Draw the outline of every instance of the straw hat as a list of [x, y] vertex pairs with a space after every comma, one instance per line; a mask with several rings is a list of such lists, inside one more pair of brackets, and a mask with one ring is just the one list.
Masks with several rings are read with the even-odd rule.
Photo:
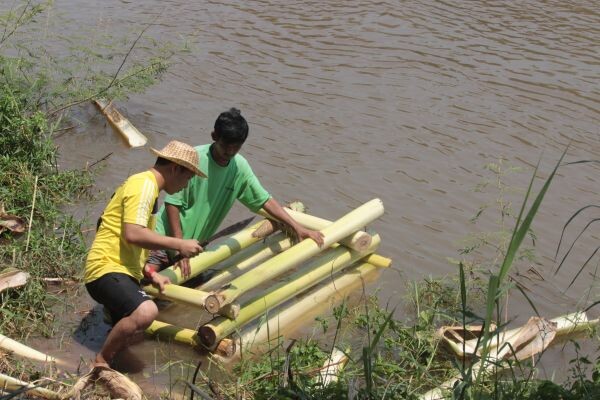
[[197, 151], [190, 145], [175, 140], [168, 143], [163, 149], [159, 150], [153, 148], [149, 149], [159, 157], [169, 160], [190, 170], [200, 177], [208, 178], [206, 174], [205, 174], [198, 168], [199, 164], [199, 157]]

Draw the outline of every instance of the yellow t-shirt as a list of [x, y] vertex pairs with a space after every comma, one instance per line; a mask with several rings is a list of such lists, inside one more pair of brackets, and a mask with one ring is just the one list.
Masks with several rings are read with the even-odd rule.
[[155, 220], [153, 213], [159, 192], [158, 185], [154, 175], [150, 170], [129, 177], [116, 191], [106, 207], [102, 215], [101, 223], [87, 258], [84, 279], [85, 284], [91, 282], [108, 273], [115, 272], [127, 274], [138, 280], [143, 278], [142, 272], [148, 251], [140, 247], [127, 243], [122, 235], [124, 223], [136, 224], [154, 230]]

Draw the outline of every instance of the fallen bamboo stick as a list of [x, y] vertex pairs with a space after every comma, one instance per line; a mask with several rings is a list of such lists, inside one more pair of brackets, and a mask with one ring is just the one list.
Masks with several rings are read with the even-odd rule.
[[[199, 329], [199, 335], [204, 345], [211, 349], [221, 340], [271, 308], [275, 307], [292, 297], [306, 290], [349, 265], [364, 257], [364, 253], [351, 250], [343, 246], [338, 246], [337, 248], [329, 249], [290, 277], [285, 281], [278, 284], [266, 294], [261, 294], [245, 303], [234, 320], [223, 317], [216, 318]], [[379, 244], [381, 238], [377, 235], [373, 235], [371, 245], [367, 251], [374, 252]]]
[[[255, 287], [262, 282], [274, 278], [320, 252], [322, 250], [313, 239], [305, 239], [288, 250], [272, 258], [253, 269], [251, 274], [245, 274], [235, 279], [224, 289], [215, 292], [207, 298], [206, 309], [215, 314], [223, 307], [235, 300], [244, 293]], [[324, 237], [323, 249], [356, 231], [361, 227], [366, 225], [382, 215], [384, 211], [383, 205], [380, 199], [373, 199], [347, 214], [321, 231]], [[260, 280], [255, 278], [260, 276]]]
[[242, 352], [246, 353], [255, 348], [263, 346], [267, 343], [280, 338], [284, 333], [283, 328], [288, 333], [310, 322], [318, 315], [332, 309], [332, 305], [338, 302], [361, 285], [376, 275], [377, 267], [367, 263], [362, 263], [352, 267], [344, 273], [334, 277], [331, 282], [325, 281], [311, 289], [299, 300], [269, 312], [267, 320], [258, 326], [248, 326], [242, 329], [239, 336], [236, 340], [237, 344], [236, 356], [240, 356]]
[[53, 362], [62, 365], [67, 365], [64, 361], [48, 355], [16, 341], [1, 334], [0, 335], [0, 348], [20, 356], [33, 360], [44, 362]]
[[144, 146], [147, 142], [147, 138], [126, 118], [113, 106], [112, 102], [109, 102], [105, 99], [95, 99], [94, 103], [106, 117], [111, 124], [127, 143], [131, 147], [139, 147]]
[[190, 259], [190, 265], [191, 273], [189, 277], [184, 278], [179, 267], [172, 266], [159, 272], [160, 274], [169, 277], [172, 284], [180, 284], [198, 275], [212, 266], [226, 259], [241, 250], [263, 239], [273, 232], [273, 227], [267, 220], [263, 220], [231, 236], [225, 240], [217, 244], [207, 246], [204, 252]]
[[[306, 228], [313, 230], [321, 230], [331, 225], [334, 222], [307, 214], [303, 212], [297, 211], [284, 206], [284, 210], [297, 222]], [[349, 236], [340, 240], [340, 244], [352, 249], [359, 251], [363, 251], [369, 247], [371, 240], [371, 235], [363, 231], [360, 231], [353, 233]], [[257, 213], [268, 218], [274, 218], [266, 210], [262, 209]]]
[[349, 360], [349, 358], [346, 353], [339, 349], [334, 347], [330, 355], [324, 364], [323, 368], [320, 373], [321, 382], [323, 386], [327, 386], [332, 383], [338, 381], [338, 377], [340, 373], [343, 369]]
[[28, 388], [25, 394], [53, 400], [59, 400], [63, 397], [58, 393], [20, 380], [0, 373], [0, 391], [18, 391], [24, 388]]

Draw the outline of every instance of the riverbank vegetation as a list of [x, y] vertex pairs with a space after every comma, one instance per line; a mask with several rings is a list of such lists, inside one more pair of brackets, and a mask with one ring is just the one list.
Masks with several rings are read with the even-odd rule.
[[[68, 206], [89, 197], [89, 190], [93, 183], [92, 169], [62, 170], [57, 163], [58, 150], [53, 139], [64, 130], [76, 128], [77, 121], [71, 117], [76, 107], [95, 97], [122, 98], [130, 93], [142, 91], [156, 81], [165, 70], [171, 52], [142, 36], [146, 30], [143, 26], [126, 42], [103, 35], [101, 47], [87, 47], [97, 42], [97, 37], [90, 43], [57, 37], [47, 32], [49, 24], [68, 22], [56, 20], [51, 2], [37, 3], [30, 1], [17, 5], [0, 16], [0, 209], [23, 220], [27, 229], [20, 235], [5, 229], [0, 235], [0, 271], [14, 267], [31, 275], [25, 286], [0, 291], [0, 333], [17, 340], [25, 339], [32, 334], [53, 335], [53, 314], [49, 311], [55, 299], [48, 289], [47, 280], [78, 281], [86, 254], [86, 249], [81, 230], [82, 222], [73, 218], [68, 211]], [[1, 352], [0, 372], [13, 366]], [[144, 50], [140, 56], [134, 50], [143, 43]]]
[[[580, 353], [578, 341], [566, 342], [576, 352], [566, 381], [558, 383], [538, 378], [536, 368], [540, 356], [524, 361], [495, 364], [488, 374], [473, 368], [479, 360], [489, 360], [490, 355], [485, 349], [477, 359], [458, 359], [445, 348], [434, 332], [442, 325], [483, 325], [482, 335], [477, 347], [483, 350], [493, 340], [496, 329], [503, 329], [508, 321], [502, 319], [505, 298], [520, 289], [506, 278], [515, 261], [534, 258], [532, 222], [554, 174], [553, 172], [532, 202], [526, 200], [533, 195], [532, 186], [526, 191], [523, 209], [515, 215], [508, 201], [499, 201], [500, 227], [498, 231], [472, 237], [461, 250], [464, 259], [452, 260], [458, 270], [455, 277], [427, 278], [410, 286], [408, 298], [384, 308], [376, 297], [365, 295], [360, 303], [344, 303], [334, 309], [332, 315], [316, 322], [316, 329], [327, 341], [310, 339], [294, 342], [274, 342], [265, 353], [245, 356], [233, 371], [219, 370], [219, 382], [210, 379], [215, 371], [201, 372], [186, 384], [191, 398], [326, 399], [418, 399], [420, 395], [458, 375], [463, 379], [447, 393], [450, 399], [594, 399], [600, 397], [600, 362]], [[12, 266], [31, 274], [28, 285], [0, 292], [0, 332], [15, 339], [24, 339], [33, 334], [52, 335], [54, 322], [50, 308], [55, 298], [47, 290], [46, 278], [78, 280], [86, 252], [80, 222], [64, 211], [69, 205], [89, 195], [94, 173], [89, 169], [65, 171], [58, 167], [54, 137], [75, 122], [70, 118], [74, 107], [98, 96], [117, 98], [148, 88], [166, 69], [170, 51], [149, 40], [141, 57], [134, 51], [144, 38], [145, 28], [141, 27], [124, 45], [96, 36], [92, 43], [68, 44], [67, 57], [59, 58], [44, 47], [43, 31], [37, 23], [52, 5], [28, 2], [0, 16], [0, 164], [0, 201], [7, 213], [19, 216], [27, 222], [27, 231], [17, 236], [5, 231], [0, 238], [0, 271]], [[349, 360], [333, 382], [326, 384], [321, 376], [322, 368], [334, 348], [344, 350]], [[0, 371], [30, 381], [40, 376], [32, 364], [18, 363], [0, 353]], [[501, 196], [506, 188], [501, 179], [506, 170], [498, 163], [489, 165]], [[471, 256], [488, 245], [499, 251], [485, 260]], [[597, 339], [597, 333], [591, 330], [585, 333]], [[473, 220], [487, 211], [483, 207]]]
[[[532, 355], [518, 360], [512, 357], [526, 346], [513, 340], [497, 346], [498, 333], [506, 329], [510, 322], [505, 316], [508, 296], [523, 295], [531, 302], [531, 315], [537, 315], [536, 307], [523, 290], [507, 278], [514, 263], [535, 260], [535, 234], [530, 227], [562, 160], [542, 184], [537, 195], [533, 196], [534, 178], [524, 194], [523, 208], [516, 214], [506, 196], [509, 189], [504, 181], [505, 175], [516, 171], [501, 161], [487, 166], [493, 177], [487, 184], [497, 190], [498, 231], [474, 234], [459, 252], [464, 256], [461, 260], [451, 260], [457, 267], [456, 277], [430, 278], [411, 284], [407, 298], [392, 306], [382, 307], [376, 296], [364, 296], [362, 302], [350, 309], [345, 303], [334, 310], [330, 319], [319, 319], [326, 341], [311, 339], [294, 342], [274, 341], [266, 352], [246, 357], [231, 371], [220, 371], [229, 378], [214, 382], [209, 378], [214, 372], [194, 378], [189, 387], [203, 398], [310, 399], [432, 399], [442, 398], [465, 399], [595, 399], [600, 397], [600, 361], [581, 351], [580, 339], [589, 340], [597, 349], [599, 336], [594, 323], [587, 325], [580, 335], [565, 338], [557, 345], [570, 349], [573, 354], [566, 376], [557, 381], [541, 378], [539, 366], [547, 345], [553, 340], [551, 333], [541, 332], [539, 337], [526, 343], [530, 348], [538, 348]], [[436, 332], [442, 326], [455, 326], [461, 332], [474, 325], [481, 327], [471, 356], [457, 357]], [[335, 348], [343, 350], [348, 359], [347, 365], [336, 374], [336, 379], [328, 383], [323, 373]], [[483, 247], [495, 248], [491, 257], [481, 258]], [[483, 206], [473, 219], [475, 223], [488, 208]], [[447, 383], [445, 389], [434, 394], [430, 391]], [[399, 313], [403, 319], [393, 318]]]

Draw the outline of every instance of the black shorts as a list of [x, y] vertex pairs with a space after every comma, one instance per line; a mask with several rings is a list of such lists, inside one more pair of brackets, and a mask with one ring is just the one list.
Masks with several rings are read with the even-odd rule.
[[114, 325], [121, 319], [129, 315], [138, 308], [140, 304], [147, 300], [151, 300], [151, 297], [143, 291], [139, 283], [132, 277], [128, 275], [120, 273], [108, 273], [93, 281], [86, 284], [86, 288], [91, 297], [97, 302], [105, 306], [111, 316]]

